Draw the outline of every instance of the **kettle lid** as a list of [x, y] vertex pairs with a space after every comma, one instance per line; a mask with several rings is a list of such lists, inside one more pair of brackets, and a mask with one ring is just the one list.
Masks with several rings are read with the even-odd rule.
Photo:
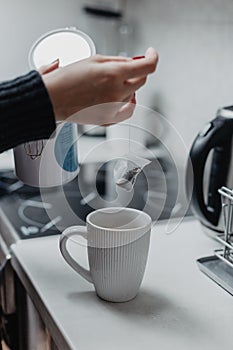
[[233, 105], [231, 106], [223, 107], [218, 109], [216, 115], [217, 117], [232, 118], [233, 118]]

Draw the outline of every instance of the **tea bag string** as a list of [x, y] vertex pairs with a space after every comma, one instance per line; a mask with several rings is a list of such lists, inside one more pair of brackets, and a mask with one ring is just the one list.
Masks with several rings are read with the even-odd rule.
[[131, 147], [131, 120], [129, 120], [129, 122], [128, 126], [129, 124], [128, 129], [128, 152], [130, 155]]

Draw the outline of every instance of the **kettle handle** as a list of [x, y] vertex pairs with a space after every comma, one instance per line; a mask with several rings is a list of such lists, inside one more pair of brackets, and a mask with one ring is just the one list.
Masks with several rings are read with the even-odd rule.
[[[222, 117], [218, 117], [206, 125], [203, 130], [199, 133], [194, 142], [190, 151], [190, 158], [191, 162], [188, 162], [188, 168], [186, 174], [186, 189], [188, 197], [191, 201], [191, 205], [192, 209], [202, 222], [207, 225], [211, 224], [217, 227], [221, 211], [221, 199], [218, 190], [221, 186], [226, 185], [227, 178], [231, 156], [233, 125], [233, 120]], [[210, 177], [207, 198], [205, 203], [204, 195], [203, 182], [206, 161], [211, 150], [213, 150], [213, 155], [211, 163]], [[190, 174], [193, 174], [193, 185], [192, 183]]]

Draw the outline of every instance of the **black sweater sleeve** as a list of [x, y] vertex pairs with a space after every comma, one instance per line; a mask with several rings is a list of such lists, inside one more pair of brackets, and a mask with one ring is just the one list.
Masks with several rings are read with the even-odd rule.
[[7, 150], [25, 142], [30, 141], [49, 138], [52, 133], [55, 129], [56, 124], [52, 105], [47, 91], [39, 73], [36, 71], [32, 71], [25, 75], [12, 80], [0, 83], [0, 152]]

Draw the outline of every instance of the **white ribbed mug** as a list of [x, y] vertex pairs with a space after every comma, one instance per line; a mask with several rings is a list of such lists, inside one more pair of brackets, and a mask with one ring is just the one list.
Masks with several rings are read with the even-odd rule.
[[[117, 207], [100, 209], [92, 212], [86, 217], [86, 226], [72, 226], [66, 229], [62, 234], [60, 238], [60, 250], [67, 263], [77, 272], [83, 277], [94, 285], [97, 295], [102, 299], [113, 302], [125, 302], [134, 298], [137, 294], [143, 278], [145, 270], [148, 255], [151, 227], [151, 217], [142, 211], [130, 208]], [[70, 254], [67, 248], [67, 243], [70, 238], [76, 236], [81, 236], [87, 240], [89, 265], [90, 269], [88, 270], [81, 266]]]

